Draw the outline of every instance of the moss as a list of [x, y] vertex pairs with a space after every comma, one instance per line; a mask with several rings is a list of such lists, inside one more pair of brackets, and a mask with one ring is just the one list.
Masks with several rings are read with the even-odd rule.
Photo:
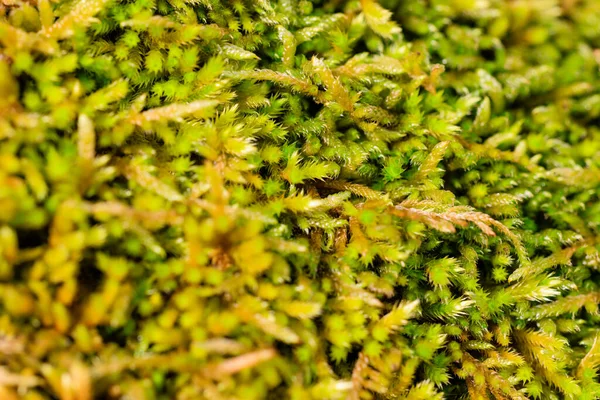
[[600, 3], [594, 0], [372, 0], [350, 1], [142, 0], [28, 1], [10, 0], [0, 6], [0, 399], [303, 399], [599, 399], [600, 197]]

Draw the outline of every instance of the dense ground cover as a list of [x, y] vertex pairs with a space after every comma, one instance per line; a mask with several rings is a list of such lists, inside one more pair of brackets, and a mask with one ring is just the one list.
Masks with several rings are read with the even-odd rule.
[[101, 0], [49, 1], [1, 0], [0, 11], [0, 399], [299, 399], [598, 399], [600, 356], [600, 242], [600, 2], [593, 0], [329, 0]]

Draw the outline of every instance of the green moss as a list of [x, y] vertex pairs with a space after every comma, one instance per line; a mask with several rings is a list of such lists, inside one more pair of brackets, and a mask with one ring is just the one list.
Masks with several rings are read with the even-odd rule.
[[600, 399], [600, 318], [600, 128], [600, 3], [594, 0], [384, 0], [338, 1], [154, 0], [10, 1], [0, 4], [0, 399], [418, 399]]

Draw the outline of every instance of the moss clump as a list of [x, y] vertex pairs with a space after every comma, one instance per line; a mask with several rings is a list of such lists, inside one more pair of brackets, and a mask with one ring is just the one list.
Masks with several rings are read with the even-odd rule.
[[130, 0], [37, 1], [3, 0], [0, 11], [0, 399], [178, 399], [572, 399], [600, 399], [600, 316], [600, 128], [600, 2], [593, 0], [364, 0], [360, 1]]

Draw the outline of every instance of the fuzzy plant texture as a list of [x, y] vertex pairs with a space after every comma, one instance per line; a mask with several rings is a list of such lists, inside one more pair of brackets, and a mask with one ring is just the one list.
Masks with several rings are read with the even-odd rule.
[[600, 399], [600, 0], [0, 0], [0, 400], [172, 400], [283, 400]]

